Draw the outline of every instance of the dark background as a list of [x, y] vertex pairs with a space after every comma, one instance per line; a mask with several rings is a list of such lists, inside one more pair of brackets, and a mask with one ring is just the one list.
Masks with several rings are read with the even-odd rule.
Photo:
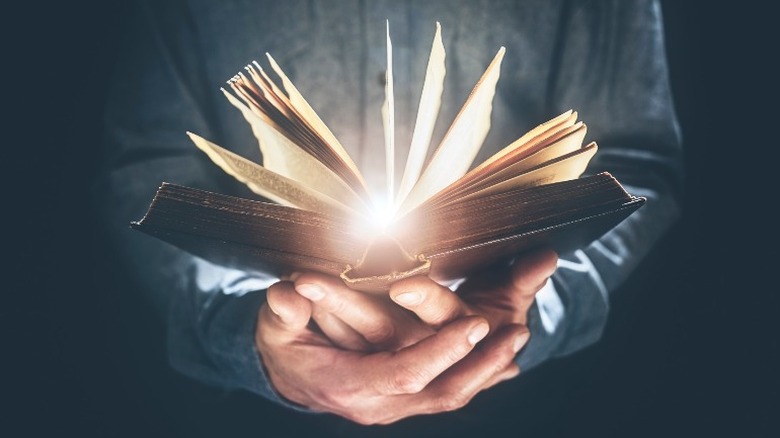
[[[6, 245], [2, 294], [2, 373], [0, 434], [7, 436], [40, 436], [46, 433], [75, 432], [76, 436], [295, 436], [307, 431], [322, 437], [336, 431], [357, 436], [451, 436], [486, 428], [491, 432], [514, 430], [516, 436], [779, 436], [773, 420], [780, 410], [777, 369], [776, 282], [761, 281], [778, 259], [773, 213], [766, 211], [778, 188], [769, 162], [777, 146], [776, 96], [767, 60], [776, 57], [770, 11], [756, 10], [745, 2], [716, 5], [711, 2], [663, 1], [672, 84], [686, 147], [686, 196], [684, 216], [631, 279], [614, 305], [604, 339], [595, 347], [548, 365], [480, 396], [461, 413], [411, 419], [387, 428], [362, 429], [331, 416], [296, 414], [244, 394], [228, 394], [206, 388], [166, 368], [161, 327], [146, 304], [126, 289], [128, 281], [111, 263], [90, 204], [89, 188], [98, 169], [101, 110], [127, 7], [116, 0], [97, 3], [32, 4], [6, 12], [2, 29], [5, 118], [0, 154], [4, 177], [3, 224]], [[521, 394], [509, 403], [508, 394]]]

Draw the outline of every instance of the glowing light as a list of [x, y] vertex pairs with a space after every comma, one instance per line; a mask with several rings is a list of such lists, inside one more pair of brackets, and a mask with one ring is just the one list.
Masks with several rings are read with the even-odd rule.
[[371, 224], [374, 228], [383, 231], [387, 229], [391, 225], [395, 218], [395, 209], [393, 203], [384, 197], [380, 198], [378, 197], [373, 199], [373, 209], [370, 216]]

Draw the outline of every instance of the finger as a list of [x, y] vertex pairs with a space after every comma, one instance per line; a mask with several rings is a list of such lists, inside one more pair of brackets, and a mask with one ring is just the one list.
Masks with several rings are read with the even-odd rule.
[[370, 345], [361, 334], [341, 320], [333, 314], [322, 310], [315, 306], [312, 314], [312, 318], [316, 323], [321, 332], [337, 346], [343, 349], [358, 351], [366, 351], [370, 349]]
[[381, 303], [381, 298], [350, 289], [338, 278], [316, 273], [303, 273], [296, 278], [295, 289], [298, 293], [312, 301], [319, 315], [323, 312], [331, 313], [359, 333], [369, 342], [373, 344], [382, 344], [394, 337], [397, 324], [393, 320], [391, 315], [387, 311], [387, 306]]
[[458, 363], [430, 385], [426, 390], [426, 394], [420, 394], [424, 404], [422, 408], [432, 412], [438, 412], [455, 410], [465, 405], [478, 393], [485, 388], [512, 374], [514, 359], [517, 353], [525, 344], [530, 336], [526, 326], [512, 324], [502, 328], [494, 335], [484, 341], [477, 350]]
[[510, 374], [507, 370], [511, 367], [519, 337], [521, 338], [520, 346], [524, 343], [523, 338], [527, 339], [527, 330], [521, 325], [511, 325], [504, 328], [481, 343], [479, 348], [451, 368], [422, 391], [412, 394], [404, 394], [381, 398], [383, 410], [386, 414], [383, 418], [374, 420], [374, 422], [385, 424], [413, 415], [438, 413], [457, 409], [468, 403], [477, 393], [497, 376], [505, 377]]
[[373, 382], [374, 390], [380, 394], [388, 395], [417, 393], [423, 389], [440, 374], [465, 357], [472, 351], [475, 345], [487, 335], [489, 328], [486, 320], [481, 317], [473, 316], [459, 319], [443, 327], [440, 331], [417, 343], [396, 352], [382, 352], [362, 357], [362, 368], [369, 374], [362, 377], [368, 382]]
[[268, 288], [266, 295], [266, 305], [261, 308], [259, 317], [263, 326], [261, 333], [263, 340], [277, 343], [285, 341], [305, 331], [311, 316], [311, 303], [294, 291], [293, 284], [289, 282], [278, 282]]
[[413, 312], [424, 322], [434, 327], [439, 327], [462, 316], [469, 314], [468, 308], [455, 293], [448, 288], [440, 285], [426, 276], [417, 276], [398, 281], [392, 285], [390, 291], [390, 296], [392, 300], [401, 306]]
[[516, 377], [520, 374], [520, 369], [518, 365], [513, 362], [508, 365], [504, 370], [497, 374], [486, 383], [478, 392], [486, 390], [496, 385], [505, 381], [510, 380]]
[[532, 296], [541, 289], [545, 282], [554, 272], [557, 266], [558, 256], [554, 251], [547, 249], [533, 252], [521, 257], [516, 260], [512, 269], [512, 275], [511, 286], [525, 296]]

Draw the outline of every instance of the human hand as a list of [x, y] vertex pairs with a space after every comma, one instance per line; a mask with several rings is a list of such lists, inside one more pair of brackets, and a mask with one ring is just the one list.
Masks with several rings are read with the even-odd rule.
[[546, 283], [557, 267], [558, 255], [552, 250], [540, 250], [517, 258], [510, 269], [488, 271], [468, 279], [458, 287], [456, 293], [423, 275], [402, 280], [392, 285], [389, 294], [395, 303], [413, 312], [423, 321], [432, 327], [437, 328], [455, 319], [469, 315], [479, 315], [487, 319], [492, 330], [510, 324], [519, 324], [526, 325], [528, 311], [533, 303], [535, 295]]
[[466, 281], [454, 292], [425, 276], [419, 276], [399, 281], [392, 285], [388, 295], [372, 295], [349, 289], [340, 279], [316, 273], [306, 273], [293, 276], [296, 290], [313, 302], [312, 317], [322, 332], [335, 344], [345, 348], [359, 351], [394, 350], [412, 345], [429, 336], [445, 324], [464, 316], [479, 315], [487, 319], [492, 331], [509, 324], [526, 324], [527, 313], [533, 302], [535, 296], [555, 270], [557, 263], [557, 254], [547, 249], [522, 256], [509, 269], [487, 271]]
[[478, 316], [466, 316], [445, 324], [418, 342], [392, 351], [367, 352], [342, 349], [321, 333], [310, 328], [313, 303], [296, 293], [291, 282], [279, 282], [267, 289], [267, 303], [260, 309], [255, 341], [272, 384], [281, 395], [294, 402], [316, 410], [331, 412], [363, 424], [390, 423], [408, 416], [453, 410], [462, 407], [479, 391], [516, 375], [518, 370], [512, 359], [528, 338], [527, 328], [511, 323], [490, 336], [474, 352], [474, 346], [488, 334], [487, 320]]

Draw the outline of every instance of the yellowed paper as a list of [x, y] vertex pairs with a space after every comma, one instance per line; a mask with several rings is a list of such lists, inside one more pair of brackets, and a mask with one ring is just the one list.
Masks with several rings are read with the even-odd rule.
[[[245, 67], [251, 80], [242, 72], [238, 73], [229, 83], [236, 94], [243, 99], [251, 111], [267, 122], [299, 147], [316, 158], [338, 175], [357, 193], [368, 202], [368, 194], [361, 178], [342, 159], [322, 137], [306, 118], [297, 111], [288, 97], [268, 76], [256, 63]], [[269, 109], [268, 105], [272, 106], [275, 110]]]
[[[270, 86], [273, 93], [278, 96], [283, 97], [288, 97], [284, 93], [268, 75], [256, 61], [253, 61], [252, 65], [253, 64], [256, 70], [259, 74]], [[290, 104], [291, 108], [293, 106]]]
[[400, 209], [400, 214], [403, 215], [464, 175], [480, 148], [490, 128], [490, 119], [495, 88], [500, 74], [500, 65], [506, 49], [502, 46], [475, 87], [439, 146], [426, 169]]
[[505, 180], [509, 180], [545, 163], [552, 162], [561, 157], [574, 152], [581, 148], [587, 130], [584, 124], [578, 123], [561, 131], [567, 133], [563, 135], [554, 135], [544, 141], [551, 141], [551, 144], [544, 146], [534, 153], [513, 163], [508, 163], [504, 166], [478, 176], [468, 183], [463, 185], [455, 184], [435, 197], [434, 203], [438, 204], [453, 200], [465, 194], [469, 194], [491, 186]]
[[354, 216], [359, 213], [339, 202], [306, 186], [271, 171], [251, 161], [229, 151], [195, 134], [187, 132], [188, 135], [198, 148], [208, 155], [210, 159], [227, 173], [248, 186], [254, 192], [280, 204], [318, 212], [333, 214]]
[[396, 208], [402, 204], [418, 180], [424, 163], [440, 108], [446, 71], [445, 64], [445, 51], [442, 40], [440, 23], [437, 21], [435, 34], [428, 63], [423, 87], [418, 109], [417, 116], [405, 169], [399, 188], [396, 200]]
[[480, 184], [491, 184], [503, 179], [509, 179], [514, 175], [518, 175], [526, 171], [542, 164], [573, 152], [583, 147], [583, 141], [587, 130], [584, 124], [580, 122], [577, 128], [565, 135], [555, 139], [551, 144], [545, 146], [536, 152], [511, 165], [490, 174]]
[[305, 99], [286, 75], [270, 54], [266, 53], [266, 55], [272, 68], [281, 79], [285, 90], [293, 107], [301, 116], [318, 134], [346, 165], [348, 168], [357, 178], [365, 188], [365, 183], [363, 178], [354, 162], [340, 143]]
[[577, 112], [570, 110], [554, 118], [535, 127], [507, 146], [486, 160], [469, 173], [476, 173], [509, 153], [521, 148], [529, 147], [533, 140], [553, 130], [573, 125], [576, 121], [577, 117]]
[[594, 142], [557, 161], [536, 168], [517, 176], [472, 193], [456, 197], [452, 202], [486, 196], [514, 189], [531, 187], [574, 179], [578, 178], [585, 170], [588, 164], [597, 151], [597, 144]]
[[394, 205], [394, 180], [395, 168], [394, 164], [395, 160], [395, 113], [393, 79], [393, 70], [392, 45], [389, 32], [389, 20], [386, 29], [386, 57], [387, 63], [385, 83], [385, 100], [382, 107], [382, 116], [385, 140], [386, 178], [387, 187], [385, 203], [385, 207], [379, 206], [383, 210], [387, 210], [386, 207]]
[[276, 86], [259, 66], [255, 61], [254, 65], [247, 65], [245, 68], [250, 75], [252, 81], [247, 80], [242, 72], [239, 75], [247, 86], [250, 86], [264, 96], [272, 105], [289, 119], [294, 120], [294, 111], [286, 95]]
[[283, 135], [264, 117], [259, 116], [230, 93], [223, 91], [230, 103], [239, 109], [251, 127], [259, 143], [263, 157], [263, 164], [266, 169], [298, 182], [330, 197], [359, 211], [366, 211], [365, 205], [357, 194], [337, 175], [314, 157], [303, 150]]

